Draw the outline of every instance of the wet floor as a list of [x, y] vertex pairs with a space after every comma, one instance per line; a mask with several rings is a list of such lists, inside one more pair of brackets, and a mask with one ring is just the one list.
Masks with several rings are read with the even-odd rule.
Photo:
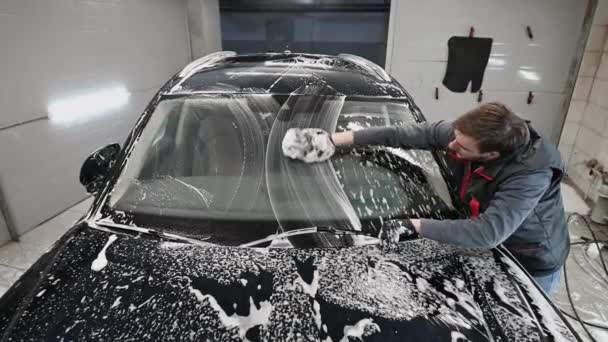
[[[594, 225], [587, 217], [587, 221], [576, 215], [570, 218], [569, 230], [573, 244], [566, 266], [570, 294], [580, 318], [593, 324], [607, 327], [604, 329], [587, 326], [589, 333], [594, 337], [595, 341], [608, 341], [608, 276], [600, 261], [600, 254], [595, 243], [575, 244], [586, 239], [592, 239], [592, 235], [588, 228], [592, 229], [598, 240], [608, 241], [608, 226]], [[564, 276], [562, 275], [559, 291], [553, 298], [556, 304], [569, 314], [574, 315], [569, 300]], [[568, 319], [584, 341], [592, 341], [579, 323], [573, 319]], [[608, 265], [608, 244], [600, 243], [601, 253], [606, 265]], [[589, 228], [586, 223], [590, 223]]]

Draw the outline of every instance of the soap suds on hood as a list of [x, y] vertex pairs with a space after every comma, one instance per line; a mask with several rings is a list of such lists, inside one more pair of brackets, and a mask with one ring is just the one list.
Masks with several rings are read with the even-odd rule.
[[[541, 317], [542, 321], [557, 342], [574, 340], [573, 335], [557, 314], [554, 309], [540, 292], [535, 291], [528, 292], [532, 300], [532, 304], [539, 308], [543, 314]], [[508, 258], [502, 255], [501, 260], [507, 265], [509, 265], [508, 272], [516, 278], [521, 283], [531, 288], [533, 288], [531, 281], [527, 275], [516, 265]]]
[[117, 236], [114, 234], [109, 237], [108, 241], [98, 255], [98, 256], [93, 262], [91, 266], [92, 270], [97, 272], [100, 271], [107, 265], [108, 261], [106, 257], [106, 251], [110, 244], [116, 240]]
[[111, 308], [114, 308], [118, 306], [119, 304], [120, 306], [121, 301], [120, 303], [121, 297], [119, 297], [121, 296], [117, 297], [115, 301], [112, 305]]
[[273, 307], [269, 301], [261, 301], [259, 310], [256, 306], [252, 297], [249, 298], [250, 302], [250, 311], [248, 316], [239, 316], [236, 312], [229, 317], [212, 295], [204, 295], [198, 290], [190, 286], [190, 292], [195, 295], [196, 299], [200, 302], [204, 302], [206, 299], [209, 304], [217, 313], [221, 322], [227, 329], [238, 328], [240, 338], [244, 341], [248, 341], [246, 334], [248, 330], [258, 325], [267, 326], [269, 322], [270, 317]]
[[455, 342], [468, 341], [468, 339], [461, 333], [456, 331], [452, 331], [451, 334], [451, 342]]
[[183, 242], [165, 241], [164, 241], [160, 244], [160, 248], [164, 249], [183, 248], [189, 247], [192, 245], [191, 244]]
[[320, 305], [316, 298], [319, 286], [319, 282], [320, 278], [318, 269], [313, 270], [313, 277], [310, 285], [302, 277], [299, 273], [294, 283], [300, 285], [303, 291], [309, 295], [313, 301], [313, 308], [314, 320], [316, 325], [319, 330], [322, 326], [322, 319], [320, 309]]
[[372, 319], [362, 319], [354, 325], [346, 325], [344, 328], [344, 335], [340, 342], [349, 342], [349, 337], [353, 337], [357, 339], [361, 340], [363, 336], [371, 335], [372, 334], [381, 331], [379, 326], [374, 323]]
[[[194, 340], [324, 340], [333, 342], [371, 340], [406, 340], [416, 333], [441, 336], [441, 340], [459, 342], [494, 339], [504, 336], [511, 341], [539, 341], [543, 332], [521, 317], [520, 313], [533, 314], [542, 323], [542, 315], [551, 321], [560, 319], [554, 313], [545, 311], [540, 294], [529, 280], [524, 281], [508, 273], [513, 265], [503, 262], [498, 250], [465, 250], [424, 239], [401, 242], [394, 252], [386, 253], [378, 246], [359, 246], [350, 248], [298, 249], [268, 249], [266, 255], [249, 248], [205, 247], [166, 248], [160, 240], [129, 238], [125, 234], [105, 255], [113, 261], [108, 270], [97, 273], [90, 271], [91, 264], [113, 233], [90, 229], [72, 239], [66, 260], [70, 260], [70, 268], [61, 263], [53, 269], [34, 292], [34, 296], [45, 288], [47, 292], [32, 301], [39, 309], [34, 317], [63, 317], [61, 322], [47, 328], [24, 322], [13, 330], [12, 340], [36, 339], [37, 333], [66, 335], [65, 339], [96, 340], [103, 336], [110, 340], [167, 340], [184, 338]], [[554, 339], [572, 342], [576, 339], [556, 324], [541, 324], [545, 335], [559, 335]], [[57, 305], [61, 299], [73, 306]], [[64, 334], [78, 320], [85, 320]], [[529, 308], [524, 300], [534, 299]], [[49, 285], [61, 277], [57, 285]]]
[[314, 298], [316, 296], [319, 286], [319, 279], [320, 279], [318, 270], [314, 270], [313, 274], [313, 278], [311, 284], [306, 283], [299, 274], [295, 281], [295, 283], [300, 285], [305, 293], [307, 293], [309, 296]]

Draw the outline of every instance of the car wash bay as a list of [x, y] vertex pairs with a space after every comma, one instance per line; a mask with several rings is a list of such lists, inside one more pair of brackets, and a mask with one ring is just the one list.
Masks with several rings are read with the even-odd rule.
[[[86, 215], [94, 200], [79, 182], [80, 169], [85, 159], [99, 147], [124, 141], [153, 96], [167, 80], [193, 60], [218, 51], [234, 51], [239, 54], [286, 51], [335, 55], [342, 53], [356, 54], [384, 68], [406, 89], [429, 121], [451, 120], [482, 102], [500, 100], [534, 125], [543, 137], [557, 146], [567, 167], [567, 176], [561, 188], [567, 214], [577, 213], [569, 221], [572, 246], [567, 265], [570, 294], [581, 318], [597, 325], [608, 325], [608, 274], [603, 273], [600, 257], [608, 261], [608, 227], [600, 214], [593, 223], [588, 215], [607, 198], [608, 142], [608, 0], [462, 1], [418, 0], [394, 1], [233, 1], [193, 0], [22, 1], [0, 0], [0, 39], [3, 49], [0, 66], [0, 231], [0, 291], [5, 293], [34, 262], [77, 221]], [[553, 299], [557, 305], [574, 316], [563, 276], [559, 292]], [[606, 329], [587, 326], [597, 341], [608, 339]], [[590, 340], [580, 324], [571, 320], [583, 339]], [[593, 244], [589, 227], [601, 242]]]

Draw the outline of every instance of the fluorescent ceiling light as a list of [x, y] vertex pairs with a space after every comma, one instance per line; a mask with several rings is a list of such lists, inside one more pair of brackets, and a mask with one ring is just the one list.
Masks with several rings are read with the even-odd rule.
[[48, 110], [49, 118], [52, 122], [61, 123], [65, 123], [85, 120], [115, 109], [117, 109], [127, 104], [130, 94], [125, 87], [114, 87], [100, 90], [89, 94], [70, 97], [56, 101], [48, 105]]
[[496, 58], [490, 57], [488, 61], [488, 65], [497, 67], [501, 66], [505, 66], [506, 62], [504, 59], [500, 58]]
[[524, 78], [525, 79], [533, 81], [540, 81], [541, 78], [540, 77], [537, 72], [526, 70], [519, 70], [518, 72], [520, 76]]

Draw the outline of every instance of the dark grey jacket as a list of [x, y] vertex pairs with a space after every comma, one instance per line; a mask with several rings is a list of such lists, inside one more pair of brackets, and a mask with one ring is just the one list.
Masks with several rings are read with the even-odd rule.
[[[471, 219], [453, 220], [435, 220], [423, 219], [421, 225], [421, 236], [435, 240], [468, 247], [492, 248], [502, 243], [533, 276], [543, 276], [557, 271], [566, 260], [570, 244], [561, 195], [560, 184], [564, 171], [563, 163], [557, 149], [546, 142], [530, 127], [530, 141], [516, 152], [494, 161], [482, 164], [477, 164], [462, 160], [448, 153], [447, 161], [457, 183], [459, 197], [470, 212]], [[451, 123], [441, 121], [436, 123], [427, 123], [397, 127], [386, 127], [361, 130], [354, 133], [354, 145], [381, 145], [397, 147], [448, 151], [447, 147], [454, 137]]]

